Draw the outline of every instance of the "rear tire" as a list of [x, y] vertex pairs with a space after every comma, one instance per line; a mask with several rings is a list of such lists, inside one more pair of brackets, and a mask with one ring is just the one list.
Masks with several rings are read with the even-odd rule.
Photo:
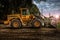
[[22, 26], [22, 24], [20, 20], [16, 19], [15, 19], [11, 21], [11, 27], [14, 28], [21, 28]]

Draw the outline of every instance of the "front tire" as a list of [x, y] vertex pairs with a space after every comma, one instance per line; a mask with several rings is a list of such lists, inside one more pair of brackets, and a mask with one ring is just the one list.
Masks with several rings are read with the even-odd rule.
[[39, 28], [40, 26], [41, 28], [41, 22], [38, 20], [33, 20], [33, 25], [32, 23], [33, 27]]
[[11, 21], [11, 27], [16, 28], [21, 28], [22, 26], [22, 24], [20, 20], [16, 19], [15, 19]]

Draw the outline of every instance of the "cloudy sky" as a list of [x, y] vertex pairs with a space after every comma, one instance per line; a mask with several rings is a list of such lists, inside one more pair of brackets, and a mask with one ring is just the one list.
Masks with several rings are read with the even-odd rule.
[[40, 2], [36, 2], [38, 1], [36, 0], [34, 1], [34, 5], [35, 3], [43, 15], [48, 16], [49, 14], [49, 13], [54, 16], [58, 15], [59, 17], [60, 13], [60, 0], [41, 0]]

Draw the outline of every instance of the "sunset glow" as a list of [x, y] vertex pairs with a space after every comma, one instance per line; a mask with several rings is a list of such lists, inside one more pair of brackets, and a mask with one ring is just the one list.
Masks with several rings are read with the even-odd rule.
[[55, 19], [56, 17], [58, 20], [59, 16], [60, 15], [55, 15]]

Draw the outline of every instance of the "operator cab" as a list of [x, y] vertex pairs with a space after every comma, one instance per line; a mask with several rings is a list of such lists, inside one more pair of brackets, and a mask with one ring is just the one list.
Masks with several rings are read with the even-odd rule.
[[21, 11], [21, 15], [30, 15], [30, 13], [28, 9], [26, 8], [21, 8], [20, 11]]
[[20, 9], [21, 13], [21, 19], [24, 21], [28, 21], [30, 18], [30, 13], [28, 9], [26, 8], [22, 8]]
[[22, 15], [30, 15], [29, 10], [23, 9], [22, 11]]

